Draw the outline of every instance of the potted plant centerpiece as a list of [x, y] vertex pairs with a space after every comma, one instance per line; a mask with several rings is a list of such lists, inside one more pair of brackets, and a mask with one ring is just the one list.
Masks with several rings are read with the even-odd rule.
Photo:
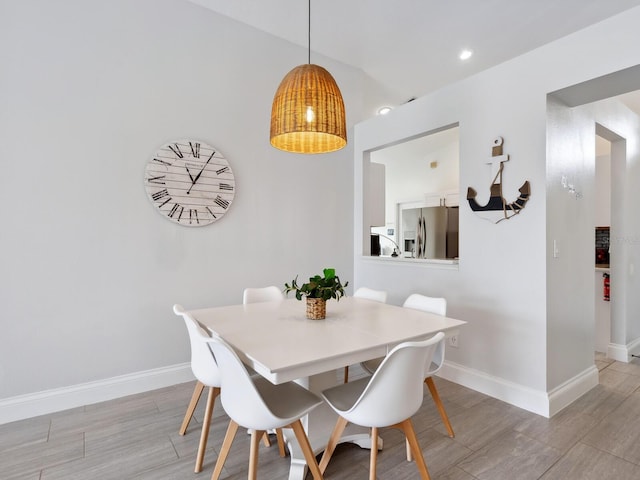
[[295, 292], [296, 299], [301, 300], [303, 296], [306, 297], [306, 314], [308, 319], [324, 319], [326, 316], [326, 301], [332, 298], [339, 300], [344, 294], [344, 288], [348, 285], [348, 281], [343, 285], [338, 277], [335, 273], [335, 269], [326, 267], [323, 271], [323, 276], [317, 275], [309, 278], [309, 282], [298, 285], [298, 277], [292, 280], [291, 284], [285, 283], [284, 293]]

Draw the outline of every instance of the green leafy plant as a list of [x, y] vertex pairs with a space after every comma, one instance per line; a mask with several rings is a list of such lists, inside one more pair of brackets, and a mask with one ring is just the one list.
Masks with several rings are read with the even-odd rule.
[[335, 269], [326, 267], [323, 271], [323, 276], [317, 275], [309, 278], [309, 282], [298, 286], [298, 275], [290, 283], [285, 283], [284, 293], [295, 292], [296, 299], [301, 300], [303, 296], [311, 298], [320, 298], [326, 300], [333, 298], [339, 301], [344, 294], [344, 288], [348, 286], [348, 281], [343, 285], [338, 277], [335, 273]]

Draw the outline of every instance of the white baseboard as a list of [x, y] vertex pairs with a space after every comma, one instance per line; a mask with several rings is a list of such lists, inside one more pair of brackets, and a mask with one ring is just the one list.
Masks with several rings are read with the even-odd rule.
[[607, 357], [610, 359], [626, 363], [630, 361], [632, 353], [640, 351], [640, 338], [638, 338], [626, 345], [622, 344], [609, 343], [607, 350]]
[[637, 339], [630, 343], [627, 347], [628, 347], [629, 359], [628, 361], [630, 361], [630, 357], [632, 353], [637, 355], [640, 354], [640, 338], [637, 338]]
[[6, 423], [99, 402], [195, 380], [189, 362], [110, 378], [67, 387], [58, 388], [4, 399], [0, 399], [0, 425]]
[[629, 353], [628, 349], [626, 345], [610, 343], [609, 342], [607, 350], [607, 357], [610, 359], [626, 363], [630, 362], [629, 361]]
[[446, 360], [439, 373], [441, 377], [518, 407], [539, 415], [549, 418], [598, 384], [598, 370], [593, 366], [557, 388], [548, 393], [544, 391], [537, 390], [484, 373]]
[[549, 399], [549, 417], [551, 417], [579, 398], [593, 388], [599, 384], [599, 373], [594, 364], [584, 371], [565, 382], [561, 385], [551, 390], [548, 395]]

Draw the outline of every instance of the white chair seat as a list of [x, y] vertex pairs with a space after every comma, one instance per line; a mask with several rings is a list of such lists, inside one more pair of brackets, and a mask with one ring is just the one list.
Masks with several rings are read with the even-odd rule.
[[330, 403], [335, 410], [344, 412], [352, 408], [370, 381], [370, 377], [365, 377], [348, 383], [347, 384], [339, 385], [323, 391], [322, 394], [328, 403]]
[[296, 383], [292, 382], [276, 385], [261, 376], [254, 376], [252, 379], [265, 404], [266, 404], [274, 415], [280, 419], [279, 425], [263, 426], [259, 425], [247, 426], [249, 428], [263, 430], [268, 430], [287, 425], [301, 416], [304, 415], [322, 403], [322, 399], [308, 390]]

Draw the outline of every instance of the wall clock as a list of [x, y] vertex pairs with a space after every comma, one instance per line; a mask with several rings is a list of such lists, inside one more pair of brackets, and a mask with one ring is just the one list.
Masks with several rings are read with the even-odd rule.
[[193, 227], [204, 226], [220, 220], [227, 212], [235, 196], [235, 182], [233, 172], [226, 158], [214, 147], [203, 142], [188, 139], [169, 142], [158, 149], [148, 162], [145, 171], [145, 186], [148, 197], [159, 212], [166, 218], [181, 225]]

